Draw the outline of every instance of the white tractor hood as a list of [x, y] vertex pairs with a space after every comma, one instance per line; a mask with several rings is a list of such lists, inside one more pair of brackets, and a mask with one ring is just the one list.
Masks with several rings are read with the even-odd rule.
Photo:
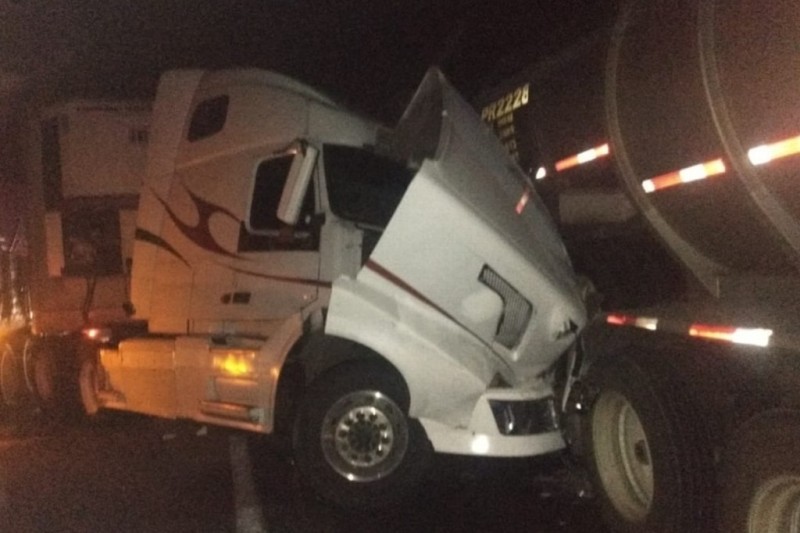
[[[499, 373], [511, 384], [518, 385], [535, 380], [575, 341], [575, 335], [587, 320], [576, 277], [555, 227], [522, 170], [511, 160], [492, 133], [438, 71], [431, 68], [401, 120], [392, 139], [392, 152], [419, 168], [371, 256], [354, 280], [341, 279], [334, 283], [327, 332], [369, 341], [366, 333], [354, 333], [354, 318], [348, 319], [359, 299], [336, 295], [340, 292], [369, 294], [370, 306], [383, 306], [387, 316], [398, 322], [393, 327], [413, 331], [417, 324], [427, 323], [418, 334], [439, 339], [426, 339], [485, 384]], [[414, 308], [418, 308], [427, 320], [410, 319]], [[433, 314], [439, 319], [448, 326], [430, 327]]]

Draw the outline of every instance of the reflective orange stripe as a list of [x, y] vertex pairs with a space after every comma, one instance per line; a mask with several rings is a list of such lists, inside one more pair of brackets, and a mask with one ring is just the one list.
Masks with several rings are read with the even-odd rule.
[[653, 331], [657, 330], [658, 324], [658, 319], [649, 317], [639, 317], [616, 314], [611, 314], [606, 317], [607, 323], [613, 325], [628, 326], [632, 326]]
[[606, 316], [606, 324], [618, 326], [630, 326], [653, 331], [660, 330], [670, 331], [674, 333], [685, 334], [694, 337], [738, 344], [765, 347], [769, 346], [774, 330], [763, 328], [746, 328], [730, 326], [699, 324], [692, 324], [687, 331], [685, 324], [680, 322], [671, 323], [667, 320], [665, 324], [657, 318], [641, 317], [619, 314], [610, 314]]
[[762, 165], [770, 162], [774, 160], [794, 155], [800, 154], [800, 136], [798, 136], [773, 143], [759, 146], [752, 148], [748, 151], [748, 158], [753, 165]]
[[709, 325], [695, 324], [690, 327], [689, 332], [690, 336], [741, 344], [751, 345], [765, 347], [769, 345], [770, 339], [773, 333], [771, 329], [755, 328], [741, 328], [725, 326], [715, 326]]
[[589, 149], [573, 156], [558, 161], [555, 166], [556, 171], [560, 172], [579, 165], [582, 164], [587, 163], [596, 159], [610, 155], [610, 149], [608, 143], [605, 144]]
[[642, 183], [642, 187], [646, 193], [650, 193], [684, 183], [701, 180], [714, 176], [723, 174], [727, 171], [724, 161], [720, 158], [714, 160], [687, 167], [678, 171], [671, 172], [646, 180]]

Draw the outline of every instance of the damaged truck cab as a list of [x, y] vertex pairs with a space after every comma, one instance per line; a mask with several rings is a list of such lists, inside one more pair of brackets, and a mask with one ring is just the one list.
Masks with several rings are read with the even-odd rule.
[[554, 365], [565, 361], [586, 318], [580, 288], [558, 234], [524, 174], [439, 72], [431, 69], [395, 130], [388, 133], [376, 124], [338, 107], [327, 97], [286, 77], [262, 71], [239, 70], [218, 72], [174, 71], [163, 76], [155, 102], [147, 174], [140, 199], [132, 273], [132, 308], [148, 333], [119, 340], [112, 330], [96, 332], [104, 343], [97, 358], [87, 359], [81, 371], [81, 394], [88, 413], [106, 407], [266, 433], [291, 433], [296, 461], [305, 481], [326, 498], [342, 505], [368, 507], [393, 501], [408, 492], [423, 472], [429, 452], [501, 456], [532, 456], [564, 448], [553, 384]]

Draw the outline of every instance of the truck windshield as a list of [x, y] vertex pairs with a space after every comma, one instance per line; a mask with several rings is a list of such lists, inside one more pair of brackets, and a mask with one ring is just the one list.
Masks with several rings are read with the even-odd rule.
[[324, 166], [331, 209], [338, 217], [355, 222], [383, 228], [387, 225], [415, 173], [397, 161], [376, 154], [361, 148], [327, 144], [323, 148]]

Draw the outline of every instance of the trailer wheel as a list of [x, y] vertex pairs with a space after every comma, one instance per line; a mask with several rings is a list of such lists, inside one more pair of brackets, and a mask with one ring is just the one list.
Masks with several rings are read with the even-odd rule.
[[55, 373], [55, 363], [49, 353], [45, 351], [37, 351], [33, 361], [33, 380], [37, 396], [41, 407], [45, 410], [52, 410], [57, 404], [57, 393]]
[[723, 461], [721, 510], [720, 515], [721, 531], [736, 533], [740, 532], [777, 533], [800, 532], [800, 456], [797, 452], [797, 447], [800, 442], [800, 412], [784, 410], [774, 410], [758, 415], [746, 423], [736, 434], [726, 449]]
[[600, 363], [590, 371], [589, 384], [596, 393], [587, 421], [587, 431], [590, 469], [599, 494], [601, 508], [607, 523], [614, 531], [633, 533], [653, 533], [707, 531], [713, 508], [710, 502], [713, 486], [713, 454], [705, 439], [687, 393], [673, 375], [674, 370], [656, 359], [645, 362], [626, 356], [616, 356]]
[[34, 349], [35, 341], [31, 338], [26, 338], [23, 345], [22, 354], [22, 361], [23, 375], [26, 387], [29, 393], [35, 397], [37, 394], [36, 388], [34, 363], [35, 357]]
[[294, 424], [293, 441], [296, 463], [304, 482], [325, 500], [343, 507], [366, 509], [385, 507], [399, 502], [413, 490], [426, 472], [433, 451], [421, 425], [407, 416], [408, 395], [399, 376], [381, 365], [370, 362], [344, 363], [323, 374], [309, 386]]
[[8, 405], [15, 405], [19, 403], [24, 396], [24, 387], [21, 362], [14, 349], [11, 343], [5, 342], [0, 347], [0, 393], [5, 404]]
[[88, 358], [82, 361], [79, 376], [79, 383], [80, 397], [83, 408], [86, 415], [92, 417], [98, 415], [100, 408], [100, 403], [98, 399], [98, 392], [101, 387], [101, 372], [96, 361]]

